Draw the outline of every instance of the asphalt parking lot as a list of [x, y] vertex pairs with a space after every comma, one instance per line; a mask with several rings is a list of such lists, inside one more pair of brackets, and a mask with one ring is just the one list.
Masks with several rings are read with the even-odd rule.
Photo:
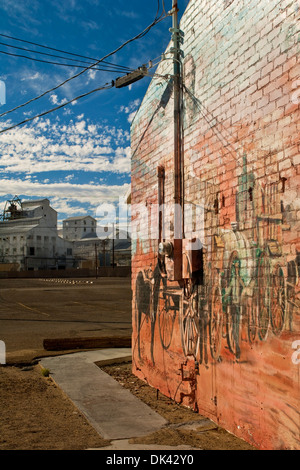
[[24, 362], [29, 361], [37, 357], [42, 357], [49, 354], [44, 348], [43, 344], [45, 339], [61, 338], [98, 338], [115, 336], [123, 338], [131, 336], [131, 283], [130, 278], [89, 278], [87, 279], [0, 279], [0, 340], [4, 341], [6, 349], [6, 363]]

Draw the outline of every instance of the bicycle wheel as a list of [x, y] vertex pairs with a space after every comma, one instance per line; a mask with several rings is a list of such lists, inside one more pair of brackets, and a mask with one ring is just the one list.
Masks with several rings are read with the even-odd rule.
[[164, 349], [168, 349], [171, 343], [172, 338], [173, 334], [174, 323], [176, 315], [176, 310], [178, 310], [178, 306], [176, 309], [176, 302], [174, 298], [169, 294], [162, 294], [159, 299], [159, 309], [158, 316], [159, 332], [162, 345]]
[[274, 268], [271, 277], [271, 299], [270, 310], [271, 322], [272, 330], [275, 335], [279, 335], [283, 329], [285, 319], [286, 307], [286, 303], [285, 282], [283, 270], [278, 263]]
[[220, 356], [221, 345], [222, 339], [223, 319], [222, 298], [220, 287], [218, 285], [213, 287], [212, 291], [211, 302], [211, 309], [209, 323], [210, 342], [210, 346], [211, 354], [213, 359], [218, 360]]
[[185, 356], [192, 355], [196, 358], [199, 350], [200, 333], [199, 328], [198, 303], [198, 295], [196, 286], [194, 286], [193, 290], [188, 289], [189, 293], [189, 297], [182, 295], [182, 302], [180, 310], [180, 325], [181, 339], [183, 351]]
[[228, 273], [228, 282], [227, 286], [228, 294], [226, 311], [227, 315], [227, 320], [226, 324], [227, 328], [227, 341], [229, 348], [238, 359], [240, 355], [240, 304], [242, 288], [240, 270], [240, 260], [237, 252], [233, 252], [230, 258]]
[[270, 301], [269, 288], [270, 284], [269, 279], [269, 268], [268, 259], [265, 253], [261, 253], [261, 254], [258, 260], [257, 281], [258, 305], [258, 333], [260, 340], [264, 340], [267, 335], [269, 325], [270, 309]]
[[245, 312], [248, 323], [248, 338], [250, 343], [254, 343], [255, 339], [256, 339], [257, 325], [258, 302], [258, 299], [256, 290], [254, 290], [252, 298], [251, 297], [247, 297], [245, 301]]

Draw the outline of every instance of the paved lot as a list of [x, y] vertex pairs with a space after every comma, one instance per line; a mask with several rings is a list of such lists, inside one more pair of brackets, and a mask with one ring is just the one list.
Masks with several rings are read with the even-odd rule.
[[6, 346], [6, 359], [7, 363], [30, 360], [31, 358], [49, 355], [43, 348], [43, 339], [62, 338], [97, 338], [105, 336], [118, 336], [125, 337], [131, 335], [131, 286], [129, 278], [102, 278], [91, 279], [65, 280], [37, 280], [33, 279], [19, 280], [0, 280], [0, 340], [4, 341]]

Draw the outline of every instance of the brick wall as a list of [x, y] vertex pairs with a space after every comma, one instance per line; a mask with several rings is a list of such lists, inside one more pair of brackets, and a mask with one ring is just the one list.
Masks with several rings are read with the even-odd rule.
[[[299, 111], [300, 95], [300, 4], [298, 0], [263, 0], [231, 1], [191, 0], [183, 16], [180, 27], [184, 34], [183, 52], [182, 127], [184, 208], [185, 214], [184, 237], [197, 236], [203, 244], [203, 276], [187, 281], [171, 281], [163, 276], [158, 259], [158, 186], [157, 169], [160, 164], [165, 170], [164, 199], [172, 214], [174, 195], [174, 146], [173, 111], [172, 60], [162, 60], [132, 125], [132, 222], [136, 237], [132, 249], [133, 325], [133, 369], [136, 374], [172, 398], [196, 409], [230, 431], [261, 449], [300, 449], [299, 381], [300, 343], [300, 266], [300, 197], [300, 115]], [[173, 229], [171, 215], [170, 238]]]

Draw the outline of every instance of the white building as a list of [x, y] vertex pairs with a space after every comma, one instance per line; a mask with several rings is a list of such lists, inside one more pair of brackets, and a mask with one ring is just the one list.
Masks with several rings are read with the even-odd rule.
[[92, 238], [96, 236], [96, 230], [97, 220], [90, 216], [82, 216], [80, 217], [71, 217], [63, 221], [63, 238], [66, 240], [80, 240], [84, 238], [90, 237]]
[[0, 222], [0, 263], [5, 264], [15, 264], [18, 270], [57, 269], [62, 269], [74, 266], [73, 249], [72, 243], [58, 236], [57, 227], [57, 212], [51, 207], [48, 199], [23, 201], [19, 208], [13, 201]]
[[99, 267], [117, 265], [130, 265], [131, 259], [131, 242], [128, 233], [115, 228], [115, 230], [106, 226], [97, 227], [97, 220], [90, 216], [73, 217], [63, 220], [63, 231], [62, 229], [63, 238], [73, 242], [73, 254], [79, 265], [83, 267], [99, 265]]

